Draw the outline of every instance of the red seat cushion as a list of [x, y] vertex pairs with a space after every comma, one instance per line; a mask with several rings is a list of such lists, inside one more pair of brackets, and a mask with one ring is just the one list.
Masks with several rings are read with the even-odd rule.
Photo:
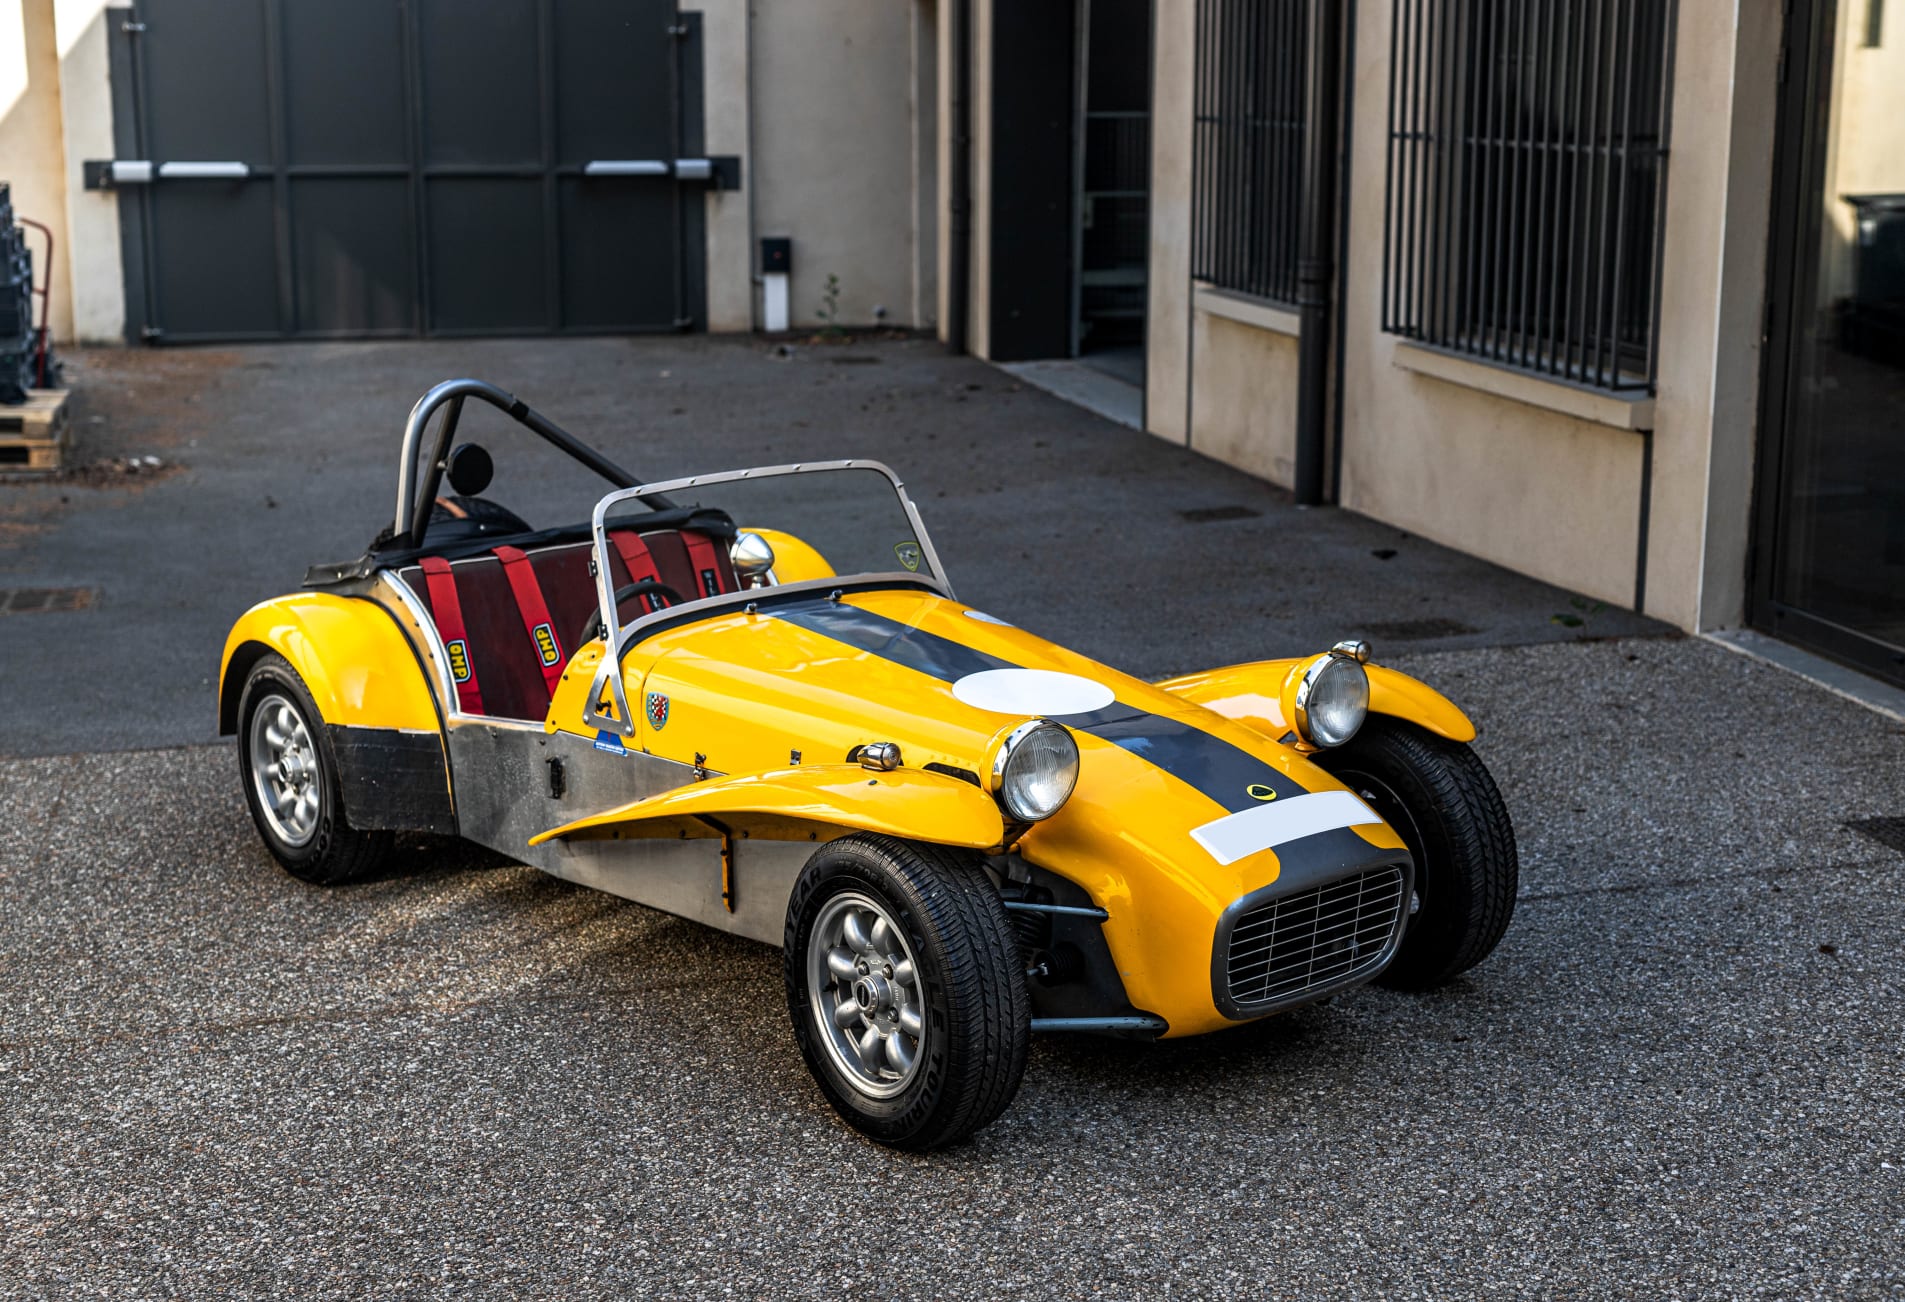
[[[528, 635], [501, 562], [491, 553], [450, 562], [464, 621], [467, 647], [487, 716], [540, 721], [547, 716], [550, 697], [539, 652]], [[565, 662], [578, 648], [570, 644], [598, 607], [594, 582], [589, 574], [590, 542], [574, 542], [527, 550]], [[662, 530], [640, 535], [654, 560], [662, 582], [691, 602], [703, 594], [687, 546], [679, 530]], [[721, 592], [739, 590], [724, 541], [713, 539]], [[397, 574], [435, 619], [420, 566], [408, 566]], [[620, 555], [610, 555], [612, 586], [617, 589], [630, 581]]]

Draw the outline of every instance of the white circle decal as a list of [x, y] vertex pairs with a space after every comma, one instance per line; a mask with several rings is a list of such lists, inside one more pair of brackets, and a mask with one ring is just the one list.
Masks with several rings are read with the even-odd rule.
[[1087, 678], [1066, 673], [1031, 669], [1010, 668], [977, 672], [958, 679], [951, 685], [954, 696], [964, 704], [999, 713], [1025, 715], [1067, 715], [1096, 711], [1112, 704], [1115, 698], [1112, 689]]

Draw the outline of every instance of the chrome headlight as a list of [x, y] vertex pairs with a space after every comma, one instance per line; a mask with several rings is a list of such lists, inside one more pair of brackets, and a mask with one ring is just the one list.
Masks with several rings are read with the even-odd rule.
[[1294, 695], [1294, 722], [1299, 735], [1308, 742], [1321, 748], [1343, 745], [1355, 735], [1367, 715], [1369, 700], [1369, 681], [1363, 666], [1354, 655], [1338, 651], [1318, 657], [1303, 674]]
[[1016, 728], [1002, 743], [995, 761], [993, 789], [1012, 818], [1028, 822], [1040, 821], [1057, 812], [1072, 794], [1078, 775], [1079, 755], [1075, 740], [1065, 727], [1048, 721], [1033, 721]]

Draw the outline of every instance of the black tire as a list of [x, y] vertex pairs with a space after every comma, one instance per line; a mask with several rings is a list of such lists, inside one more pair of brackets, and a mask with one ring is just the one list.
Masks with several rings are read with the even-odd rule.
[[[272, 856], [293, 876], [319, 885], [335, 885], [365, 876], [381, 866], [392, 845], [392, 833], [351, 828], [344, 815], [336, 756], [320, 713], [301, 678], [287, 661], [275, 654], [265, 654], [251, 670], [245, 682], [238, 708], [238, 755], [242, 786], [254, 823]], [[295, 711], [306, 733], [316, 770], [312, 784], [318, 806], [308, 835], [300, 837], [266, 809], [262, 784], [267, 780], [256, 773], [253, 758], [253, 724], [262, 707], [275, 710], [280, 702]]]
[[1397, 956], [1377, 983], [1404, 990], [1426, 990], [1440, 985], [1481, 962], [1493, 950], [1510, 924], [1518, 887], [1518, 857], [1509, 813], [1486, 767], [1468, 746], [1445, 739], [1402, 720], [1371, 716], [1348, 744], [1316, 756], [1319, 764], [1357, 792], [1400, 833], [1415, 859], [1417, 911], [1413, 913]]
[[[1016, 1094], [1027, 1060], [1031, 1011], [1018, 944], [995, 886], [970, 853], [861, 833], [828, 843], [815, 852], [796, 882], [788, 907], [783, 957], [792, 1029], [811, 1073], [840, 1116], [870, 1139], [917, 1152], [958, 1143], [1000, 1115]], [[916, 1043], [917, 1067], [891, 1097], [874, 1097], [834, 1057], [839, 1052], [824, 1025], [828, 1003], [847, 994], [845, 981], [815, 988], [810, 979], [811, 950], [824, 942], [815, 925], [857, 899], [873, 901], [889, 917], [915, 966], [924, 1036]]]

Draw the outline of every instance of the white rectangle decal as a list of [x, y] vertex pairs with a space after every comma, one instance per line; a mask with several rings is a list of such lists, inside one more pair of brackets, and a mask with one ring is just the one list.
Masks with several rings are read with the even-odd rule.
[[1229, 864], [1255, 853], [1326, 831], [1358, 825], [1380, 823], [1382, 818], [1353, 793], [1343, 790], [1307, 794], [1274, 801], [1215, 820], [1193, 830], [1191, 834], [1220, 864]]

